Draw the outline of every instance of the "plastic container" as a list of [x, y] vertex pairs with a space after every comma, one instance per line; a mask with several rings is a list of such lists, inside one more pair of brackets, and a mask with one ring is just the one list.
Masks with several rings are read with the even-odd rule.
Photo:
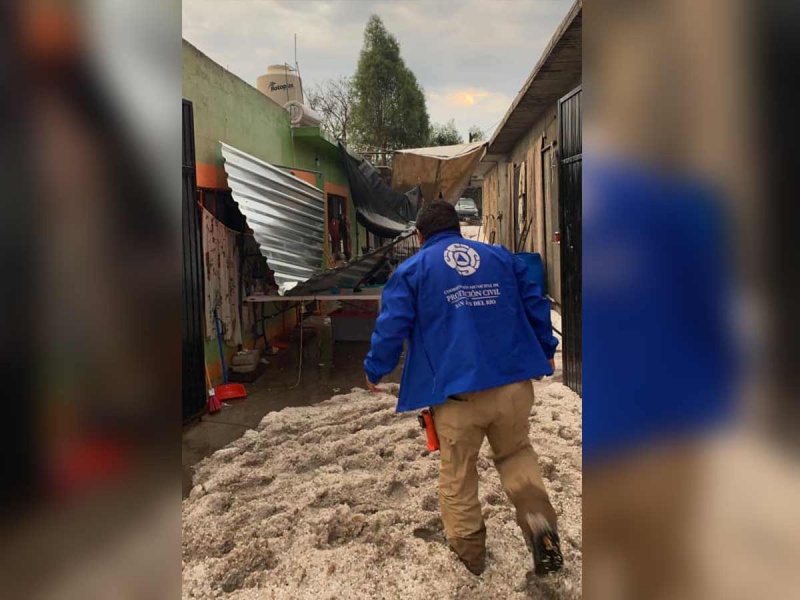
[[539, 285], [544, 293], [547, 293], [546, 286], [546, 282], [544, 268], [542, 259], [540, 253], [530, 253], [525, 252], [521, 253], [516, 253], [516, 256], [523, 260], [528, 267], [529, 274], [533, 281]]
[[239, 351], [233, 358], [231, 362], [233, 367], [254, 367], [257, 365], [260, 358], [260, 351], [257, 349]]

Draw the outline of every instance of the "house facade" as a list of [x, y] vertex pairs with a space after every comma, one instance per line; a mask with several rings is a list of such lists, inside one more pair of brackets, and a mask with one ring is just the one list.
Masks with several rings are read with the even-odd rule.
[[578, 0], [562, 22], [490, 140], [486, 154], [473, 175], [473, 182], [480, 182], [482, 190], [482, 221], [480, 237], [483, 241], [504, 246], [514, 252], [534, 252], [540, 254], [545, 270], [545, 291], [562, 317], [565, 382], [576, 391], [580, 391], [581, 180], [582, 16], [582, 1]]

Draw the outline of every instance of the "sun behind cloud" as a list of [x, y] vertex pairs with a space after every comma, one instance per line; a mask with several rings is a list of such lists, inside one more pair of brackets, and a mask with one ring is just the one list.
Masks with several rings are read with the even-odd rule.
[[452, 87], [443, 89], [429, 90], [426, 94], [427, 102], [431, 121], [435, 123], [445, 123], [453, 118], [464, 140], [468, 140], [468, 129], [472, 126], [487, 127], [487, 133], [491, 133], [493, 129], [489, 125], [496, 124], [507, 110], [513, 98], [500, 93], [488, 91], [484, 89], [465, 87]]
[[448, 101], [452, 104], [462, 106], [471, 106], [492, 95], [490, 92], [479, 90], [461, 90], [451, 93], [448, 97]]

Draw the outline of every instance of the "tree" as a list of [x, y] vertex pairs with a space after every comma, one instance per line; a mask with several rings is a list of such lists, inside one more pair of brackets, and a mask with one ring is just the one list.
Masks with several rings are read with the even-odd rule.
[[468, 131], [469, 138], [469, 142], [485, 141], [485, 134], [477, 125], [473, 125]]
[[429, 132], [429, 119], [423, 91], [412, 72], [408, 68], [400, 55], [400, 47], [395, 37], [389, 33], [377, 15], [372, 15], [365, 28], [363, 45], [353, 83], [355, 98], [352, 112], [351, 131], [360, 149], [390, 150], [424, 146]]
[[434, 124], [431, 129], [431, 133], [428, 144], [431, 146], [441, 146], [463, 144], [463, 139], [457, 129], [454, 119], [450, 119], [446, 124]]
[[334, 138], [339, 139], [346, 143], [351, 122], [354, 99], [354, 90], [352, 78], [342, 77], [338, 79], [329, 79], [310, 87], [306, 94], [310, 107], [320, 114], [322, 121], [322, 127], [331, 134]]

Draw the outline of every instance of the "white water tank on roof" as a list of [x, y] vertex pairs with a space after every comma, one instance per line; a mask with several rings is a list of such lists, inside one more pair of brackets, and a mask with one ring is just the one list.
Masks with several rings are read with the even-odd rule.
[[300, 78], [295, 70], [287, 65], [272, 65], [267, 68], [267, 74], [257, 77], [257, 89], [281, 106], [285, 106], [289, 102], [296, 102], [303, 103], [302, 83]]

